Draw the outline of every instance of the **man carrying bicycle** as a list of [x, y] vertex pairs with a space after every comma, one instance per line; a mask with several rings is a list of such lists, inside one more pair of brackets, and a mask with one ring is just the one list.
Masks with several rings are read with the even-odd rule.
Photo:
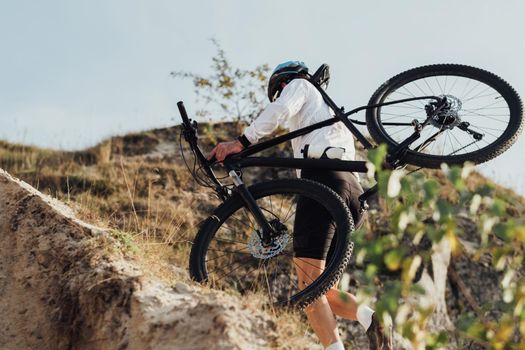
[[[286, 127], [291, 131], [331, 118], [333, 113], [322, 97], [319, 91], [309, 81], [308, 67], [301, 61], [288, 61], [277, 66], [270, 77], [268, 88], [268, 96], [271, 102], [237, 140], [219, 143], [210, 153], [209, 159], [214, 157], [221, 162], [229, 155], [237, 153], [275, 131], [278, 126]], [[346, 297], [341, 297], [341, 291], [333, 287], [323, 296], [307, 307], [306, 312], [309, 322], [326, 350], [340, 350], [344, 347], [339, 335], [334, 314], [349, 320], [356, 320], [364, 327], [370, 343], [370, 349], [392, 349], [392, 341], [385, 334], [372, 309], [364, 304], [358, 306], [354, 295], [346, 292]], [[318, 204], [301, 198], [298, 203], [293, 232], [294, 262], [301, 290], [305, 287], [323, 271], [331, 241], [335, 230], [330, 215], [322, 215], [323, 211], [318, 209]], [[314, 131], [292, 140], [294, 157], [319, 157], [328, 150], [338, 150], [336, 157], [345, 160], [355, 160], [355, 151], [353, 135], [344, 125], [337, 123]], [[350, 210], [357, 227], [363, 220], [358, 197], [363, 191], [356, 176], [352, 172], [330, 171], [306, 169], [298, 172], [298, 176], [318, 182], [330, 187], [344, 199]]]

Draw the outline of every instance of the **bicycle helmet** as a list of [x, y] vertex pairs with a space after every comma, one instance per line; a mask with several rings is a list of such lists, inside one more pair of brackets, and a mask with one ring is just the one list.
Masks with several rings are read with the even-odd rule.
[[308, 67], [301, 61], [288, 61], [278, 65], [274, 70], [269, 80], [268, 87], [268, 95], [270, 102], [275, 101], [279, 96], [282, 90], [281, 83], [287, 83], [301, 74], [308, 74]]

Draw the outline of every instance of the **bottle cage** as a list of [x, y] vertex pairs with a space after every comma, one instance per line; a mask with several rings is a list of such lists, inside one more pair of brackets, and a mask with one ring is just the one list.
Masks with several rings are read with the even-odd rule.
[[327, 89], [330, 78], [329, 66], [326, 64], [322, 64], [316, 71], [312, 76], [310, 80], [312, 83], [316, 84], [321, 87], [325, 90]]

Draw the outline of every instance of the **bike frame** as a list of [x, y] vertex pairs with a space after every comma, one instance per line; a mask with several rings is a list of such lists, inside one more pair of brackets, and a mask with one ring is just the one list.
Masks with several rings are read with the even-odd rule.
[[[386, 125], [414, 125], [414, 133], [401, 143], [394, 149], [389, 150], [387, 161], [393, 169], [403, 165], [403, 157], [410, 145], [420, 137], [421, 130], [446, 104], [446, 99], [435, 96], [426, 96], [403, 99], [374, 105], [361, 106], [348, 112], [344, 112], [344, 107], [338, 107], [335, 103], [318, 84], [312, 83], [321, 94], [327, 104], [334, 112], [334, 117], [288, 133], [250, 146], [239, 153], [227, 157], [223, 163], [233, 181], [237, 191], [242, 198], [246, 206], [254, 216], [263, 231], [258, 232], [263, 244], [269, 244], [273, 236], [273, 230], [239, 175], [242, 168], [253, 167], [275, 167], [299, 169], [318, 169], [364, 173], [368, 171], [365, 161], [352, 161], [336, 159], [309, 159], [265, 157], [250, 157], [251, 155], [306, 134], [312, 131], [341, 122], [348, 128], [365, 149], [370, 149], [375, 147], [357, 128], [355, 124], [365, 125], [367, 123], [347, 118], [351, 115], [363, 110], [416, 100], [436, 100], [436, 108], [432, 114], [428, 115], [426, 121], [420, 125], [416, 120], [411, 123], [382, 123]], [[215, 186], [215, 190], [222, 200], [226, 200], [230, 195], [227, 189], [219, 182], [211, 167], [217, 162], [208, 160], [197, 145], [196, 128], [196, 122], [191, 123], [188, 117], [182, 101], [177, 103], [183, 122], [183, 133], [197, 157], [204, 170]], [[363, 207], [367, 198], [378, 190], [375, 185], [359, 197]]]

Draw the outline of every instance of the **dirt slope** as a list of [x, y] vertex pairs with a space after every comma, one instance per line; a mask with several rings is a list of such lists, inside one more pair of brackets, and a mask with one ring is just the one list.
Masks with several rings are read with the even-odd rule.
[[29, 185], [15, 179], [0, 168], [0, 349], [268, 349], [275, 340], [274, 324], [269, 316], [240, 303], [238, 299], [221, 293], [203, 290], [178, 282], [173, 288], [144, 277], [139, 269], [130, 262], [111, 252], [111, 239], [105, 231], [77, 220], [66, 206], [40, 193]]

